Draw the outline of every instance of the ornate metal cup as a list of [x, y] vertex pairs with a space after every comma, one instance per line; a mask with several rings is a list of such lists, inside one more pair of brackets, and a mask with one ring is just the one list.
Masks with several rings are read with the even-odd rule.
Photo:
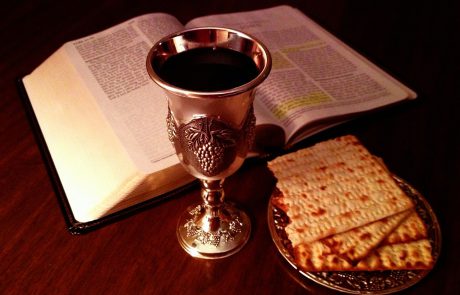
[[[255, 119], [252, 106], [256, 87], [268, 76], [271, 68], [271, 58], [265, 46], [251, 36], [232, 29], [209, 27], [203, 27], [179, 32], [168, 36], [157, 42], [150, 51], [147, 58], [147, 69], [151, 78], [165, 90], [168, 102], [167, 124], [169, 139], [173, 144], [180, 161], [186, 170], [201, 181], [201, 188], [202, 203], [191, 207], [182, 215], [177, 227], [177, 236], [182, 247], [193, 256], [203, 258], [219, 258], [228, 256], [240, 250], [248, 240], [250, 233], [250, 221], [247, 215], [224, 200], [223, 180], [236, 171], [242, 164], [252, 143], [254, 136]], [[251, 80], [231, 88], [206, 91], [183, 88], [168, 80], [162, 73], [162, 68], [167, 60], [173, 56], [197, 48], [223, 48], [242, 53], [253, 61], [257, 70], [256, 75]], [[191, 71], [190, 75], [199, 75]]]

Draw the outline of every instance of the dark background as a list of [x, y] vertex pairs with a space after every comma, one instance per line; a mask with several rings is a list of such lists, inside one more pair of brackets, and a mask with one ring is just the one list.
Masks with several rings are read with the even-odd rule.
[[250, 242], [239, 254], [220, 261], [200, 261], [187, 256], [177, 243], [174, 231], [177, 218], [187, 205], [199, 198], [199, 191], [195, 187], [180, 196], [154, 206], [137, 214], [84, 235], [74, 236], [69, 234], [56, 197], [15, 85], [15, 80], [29, 73], [64, 43], [99, 31], [138, 15], [151, 12], [169, 12], [184, 23], [195, 17], [209, 14], [242, 11], [287, 4], [298, 8], [346, 43], [392, 74], [417, 92], [419, 96], [417, 100], [373, 113], [313, 136], [301, 144], [306, 146], [322, 140], [345, 134], [356, 134], [373, 153], [383, 158], [391, 170], [417, 188], [431, 204], [441, 223], [443, 243], [440, 259], [432, 272], [417, 285], [404, 292], [408, 294], [460, 294], [459, 220], [460, 144], [459, 46], [460, 10], [455, 1], [263, 1], [132, 1], [11, 1], [0, 4], [0, 282], [0, 294], [277, 294], [332, 293], [314, 283], [297, 284], [271, 242], [266, 223], [266, 206], [274, 183], [263, 161], [251, 161], [226, 182], [227, 194], [244, 206], [253, 218], [253, 232]]

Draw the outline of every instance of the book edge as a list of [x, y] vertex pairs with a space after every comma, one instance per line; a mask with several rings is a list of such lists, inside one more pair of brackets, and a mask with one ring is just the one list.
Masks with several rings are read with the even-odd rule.
[[23, 82], [24, 76], [16, 79], [16, 86], [28, 121], [34, 135], [35, 140], [38, 146], [54, 191], [57, 197], [60, 208], [65, 220], [66, 226], [71, 234], [83, 234], [132, 215], [135, 213], [159, 203], [189, 189], [196, 184], [196, 181], [186, 184], [171, 191], [154, 197], [131, 206], [90, 221], [80, 222], [74, 216], [58, 174], [37, 119], [34, 112], [28, 95]]

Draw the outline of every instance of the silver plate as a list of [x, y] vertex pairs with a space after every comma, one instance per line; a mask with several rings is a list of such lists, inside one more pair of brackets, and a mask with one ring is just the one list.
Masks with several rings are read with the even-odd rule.
[[[403, 290], [417, 283], [429, 273], [429, 270], [402, 270], [380, 271], [340, 271], [318, 272], [304, 272], [298, 268], [293, 257], [292, 246], [284, 230], [289, 221], [288, 217], [283, 211], [272, 204], [273, 195], [271, 196], [268, 208], [268, 222], [271, 235], [274, 242], [278, 250], [291, 266], [296, 273], [296, 277], [302, 280], [311, 280], [328, 288], [351, 294], [388, 294]], [[435, 214], [426, 200], [419, 192], [403, 180], [393, 175], [394, 179], [401, 188], [414, 201], [416, 210], [426, 225], [428, 233], [428, 238], [431, 244], [433, 258], [435, 263], [439, 256], [441, 248], [441, 233], [439, 224]]]

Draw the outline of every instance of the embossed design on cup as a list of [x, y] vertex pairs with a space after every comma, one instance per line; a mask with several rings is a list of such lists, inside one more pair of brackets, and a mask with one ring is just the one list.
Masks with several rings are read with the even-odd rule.
[[203, 117], [191, 120], [190, 122], [177, 126], [174, 122], [173, 116], [170, 109], [167, 118], [168, 134], [170, 140], [183, 156], [183, 161], [191, 165], [200, 173], [208, 177], [217, 175], [229, 167], [235, 159], [237, 154], [245, 154], [252, 144], [254, 138], [255, 120], [253, 109], [251, 108], [245, 121], [241, 129], [234, 128], [224, 121], [213, 117]]

